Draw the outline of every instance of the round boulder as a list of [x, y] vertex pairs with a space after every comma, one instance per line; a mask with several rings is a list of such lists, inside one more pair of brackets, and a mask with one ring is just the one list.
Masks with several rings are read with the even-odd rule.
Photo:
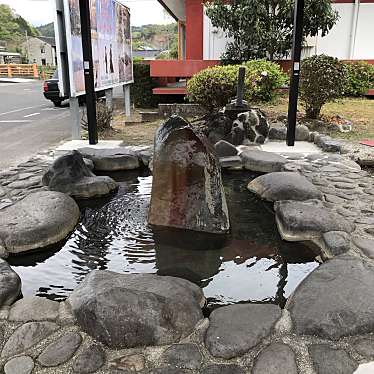
[[295, 200], [302, 201], [312, 199], [322, 199], [322, 193], [310, 182], [303, 176], [298, 173], [292, 172], [274, 172], [259, 177], [251, 181], [248, 185], [248, 189], [263, 199], [268, 201], [291, 200]]
[[74, 229], [79, 219], [80, 213], [78, 206], [72, 198], [60, 192], [48, 191], [41, 191], [29, 195], [22, 200], [2, 210], [0, 214], [0, 245], [9, 253], [14, 254], [42, 248], [56, 243], [66, 238]]
[[108, 271], [93, 270], [67, 299], [79, 324], [83, 330], [97, 340], [112, 348], [126, 348], [170, 344], [178, 341], [192, 332], [197, 322], [203, 318], [201, 305], [204, 301], [203, 293], [199, 287], [188, 281], [178, 278], [148, 274], [120, 274]]

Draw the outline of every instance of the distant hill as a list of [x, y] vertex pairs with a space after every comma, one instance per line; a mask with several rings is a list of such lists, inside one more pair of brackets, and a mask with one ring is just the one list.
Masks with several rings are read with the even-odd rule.
[[177, 45], [178, 35], [177, 23], [173, 23], [165, 25], [153, 24], [139, 26], [132, 26], [133, 48], [136, 49], [140, 49], [143, 47], [148, 47], [161, 50], [172, 49]]
[[17, 51], [21, 43], [25, 41], [26, 35], [26, 31], [29, 36], [35, 36], [39, 35], [38, 30], [30, 24], [23, 18], [15, 13], [13, 11], [9, 6], [4, 4], [0, 4], [0, 41], [6, 43], [8, 50], [13, 51]]
[[[140, 26], [132, 26], [133, 46], [134, 49], [154, 49], [161, 50], [172, 49], [174, 45], [177, 45], [177, 23], [173, 23], [165, 25], [152, 24]], [[48, 23], [50, 24], [43, 25], [36, 28], [40, 35], [51, 37], [54, 37], [54, 27], [53, 23]]]
[[41, 35], [48, 37], [54, 37], [55, 35], [54, 26], [54, 22], [50, 23], [37, 27], [36, 28], [40, 34]]

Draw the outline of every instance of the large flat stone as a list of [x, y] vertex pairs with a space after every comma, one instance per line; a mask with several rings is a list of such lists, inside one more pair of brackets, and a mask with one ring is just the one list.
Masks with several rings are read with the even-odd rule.
[[203, 318], [200, 303], [204, 302], [203, 294], [200, 288], [191, 282], [178, 278], [148, 274], [120, 274], [108, 271], [95, 271], [91, 272], [69, 297], [68, 301], [77, 320], [82, 329], [96, 339], [113, 348], [125, 348], [153, 345], [171, 344], [190, 334], [199, 320]]
[[275, 153], [268, 152], [255, 150], [245, 151], [240, 153], [239, 155], [241, 158], [245, 169], [257, 172], [268, 173], [281, 171], [283, 166], [288, 162], [286, 158]]
[[228, 359], [242, 355], [258, 344], [265, 337], [270, 334], [275, 323], [281, 317], [281, 312], [280, 308], [274, 305], [254, 304], [239, 304], [224, 307], [214, 310], [210, 317], [210, 324], [205, 339], [205, 344], [207, 348], [213, 356]]
[[52, 367], [60, 365], [68, 361], [72, 357], [79, 347], [82, 341], [82, 338], [80, 334], [75, 332], [71, 332], [64, 335], [56, 341], [47, 346], [39, 356], [38, 361], [42, 366], [47, 367]]
[[112, 171], [131, 170], [136, 169], [140, 167], [140, 161], [137, 153], [130, 149], [126, 147], [119, 147], [112, 149], [105, 149], [83, 148], [78, 151], [85, 157], [92, 160], [94, 164], [94, 169], [98, 171]]
[[313, 363], [315, 369], [318, 374], [353, 374], [356, 369], [358, 368], [358, 364], [343, 350], [334, 349], [326, 345], [322, 344], [320, 345], [313, 345], [309, 347], [309, 352], [311, 356]]
[[248, 189], [263, 199], [268, 201], [291, 200], [295, 200], [302, 201], [312, 199], [322, 199], [322, 193], [310, 182], [303, 176], [298, 173], [292, 172], [274, 172], [256, 178], [248, 184]]
[[78, 206], [72, 198], [60, 192], [44, 191], [31, 194], [15, 204], [0, 211], [0, 243], [8, 253], [18, 253], [41, 248], [54, 244], [66, 238], [74, 229], [79, 219], [80, 214]]
[[374, 266], [364, 262], [359, 259], [344, 255], [335, 258], [321, 265], [303, 280], [288, 300], [286, 307], [290, 312], [295, 330], [298, 334], [314, 335], [330, 339], [337, 339], [346, 336], [368, 333], [374, 331]]
[[12, 269], [6, 261], [0, 259], [0, 307], [5, 306], [11, 305], [17, 299], [20, 294], [21, 290], [21, 280], [17, 273]]
[[253, 369], [252, 374], [279, 374], [280, 367], [283, 373], [292, 374], [298, 374], [296, 362], [296, 357], [294, 353], [290, 347], [282, 343], [273, 343], [267, 347], [260, 353], [255, 362]]
[[198, 370], [202, 363], [203, 358], [196, 344], [187, 343], [185, 344], [176, 344], [171, 346], [163, 353], [162, 358], [165, 363], [172, 366], [180, 368], [194, 370]]
[[14, 331], [14, 332], [9, 338], [4, 347], [2, 351], [1, 356], [3, 358], [15, 355], [22, 352], [38, 343], [42, 340], [46, 338], [60, 327], [52, 322], [29, 322], [22, 325]]
[[287, 200], [289, 201], [277, 201], [274, 205], [278, 229], [283, 239], [291, 241], [311, 240], [320, 238], [322, 234], [331, 231], [341, 231], [349, 233], [353, 232], [355, 228], [354, 224], [348, 221], [338, 214], [330, 211], [318, 202], [314, 201], [302, 202]]
[[23, 298], [12, 305], [8, 317], [10, 321], [21, 321], [25, 322], [30, 321], [45, 321], [47, 320], [54, 321], [57, 319], [59, 311], [59, 303], [55, 301], [50, 300], [43, 297], [34, 296], [34, 297]]
[[4, 367], [4, 373], [7, 374], [31, 374], [34, 368], [34, 363], [31, 357], [27, 356], [19, 356], [14, 358], [13, 358], [6, 363]]

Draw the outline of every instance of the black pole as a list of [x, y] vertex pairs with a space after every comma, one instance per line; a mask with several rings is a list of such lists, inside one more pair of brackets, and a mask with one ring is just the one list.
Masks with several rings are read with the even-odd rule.
[[244, 91], [245, 75], [245, 70], [246, 70], [244, 66], [240, 66], [242, 67], [239, 67], [238, 78], [237, 90], [237, 94], [236, 105], [238, 106], [242, 106], [243, 104]]
[[90, 13], [90, 0], [79, 0], [80, 10], [81, 26], [82, 44], [83, 54], [84, 74], [85, 80], [86, 102], [87, 116], [88, 124], [89, 144], [98, 144], [98, 138], [96, 116], [96, 96], [94, 86], [94, 71], [92, 53], [91, 28]]
[[288, 117], [287, 140], [287, 146], [294, 146], [297, 114], [298, 94], [299, 88], [300, 66], [302, 44], [303, 38], [303, 27], [304, 5], [304, 0], [295, 0], [294, 19], [293, 41], [292, 52], [292, 72], [290, 84], [289, 96]]

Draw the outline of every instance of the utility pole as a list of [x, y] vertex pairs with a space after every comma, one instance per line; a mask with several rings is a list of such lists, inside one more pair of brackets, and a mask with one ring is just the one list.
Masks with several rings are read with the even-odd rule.
[[26, 44], [27, 61], [27, 63], [30, 63], [30, 59], [29, 55], [30, 57], [29, 45], [28, 34], [27, 30], [25, 30]]
[[88, 126], [89, 144], [93, 145], [98, 143], [98, 138], [96, 116], [96, 97], [94, 85], [94, 72], [92, 52], [91, 27], [90, 14], [90, 0], [79, 0], [81, 24], [82, 47], [83, 51], [83, 59], [85, 83], [87, 116]]
[[287, 139], [287, 146], [294, 146], [295, 138], [297, 111], [298, 97], [299, 87], [300, 69], [301, 53], [303, 37], [303, 27], [304, 5], [304, 0], [295, 0], [294, 17], [293, 42], [291, 59], [293, 64], [292, 67], [292, 72], [290, 84], [289, 97], [288, 116]]

